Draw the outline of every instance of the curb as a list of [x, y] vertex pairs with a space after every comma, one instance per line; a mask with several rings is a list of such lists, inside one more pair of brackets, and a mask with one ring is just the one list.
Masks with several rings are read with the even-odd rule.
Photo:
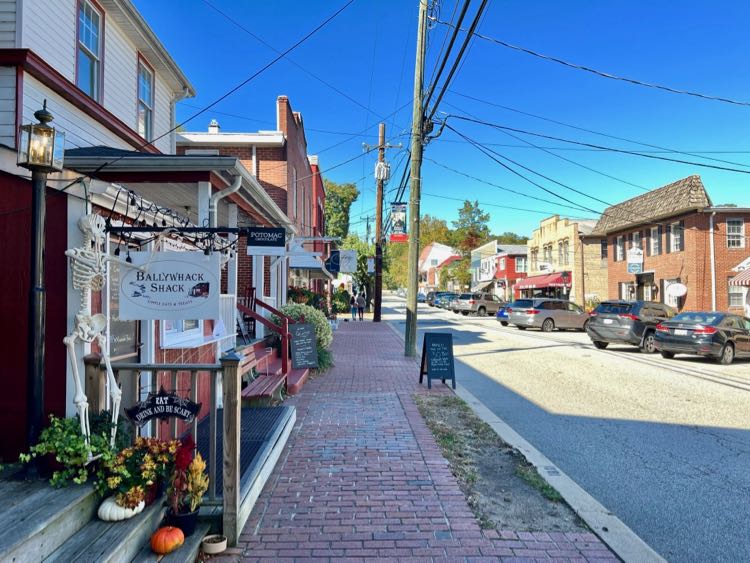
[[[457, 389], [453, 392], [467, 403], [477, 416], [491, 427], [494, 432], [505, 442], [520, 452], [536, 469], [542, 478], [557, 490], [572, 509], [611, 550], [625, 562], [653, 563], [666, 563], [664, 559], [622, 521], [582, 488], [553, 463], [474, 396], [462, 385], [457, 382]], [[401, 333], [389, 321], [383, 322], [403, 341]], [[418, 350], [416, 358], [422, 356]]]

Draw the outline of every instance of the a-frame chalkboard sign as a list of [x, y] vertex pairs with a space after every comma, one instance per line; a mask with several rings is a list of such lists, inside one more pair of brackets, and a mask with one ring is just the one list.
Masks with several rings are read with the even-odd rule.
[[452, 335], [448, 333], [425, 333], [423, 341], [422, 356], [419, 382], [422, 383], [424, 375], [427, 374], [427, 382], [428, 388], [431, 388], [431, 379], [440, 379], [444, 384], [447, 378], [452, 380], [452, 387], [456, 390], [456, 385], [453, 352]]

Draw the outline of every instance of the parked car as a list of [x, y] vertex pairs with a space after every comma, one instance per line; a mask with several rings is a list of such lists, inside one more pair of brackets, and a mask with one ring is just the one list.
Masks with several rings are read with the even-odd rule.
[[508, 326], [509, 322], [508, 311], [507, 313], [508, 308], [512, 303], [508, 303], [508, 304], [501, 306], [498, 310], [496, 314], [496, 320], [500, 322], [502, 326]]
[[451, 299], [447, 308], [458, 315], [461, 311], [459, 305], [460, 301], [470, 299], [472, 294], [470, 293], [460, 293]]
[[419, 303], [423, 303], [426, 301], [426, 297], [424, 293], [420, 292], [417, 295], [417, 302]]
[[539, 328], [545, 332], [550, 332], [555, 329], [570, 329], [585, 330], [589, 322], [589, 315], [578, 305], [567, 300], [550, 298], [532, 298], [530, 299], [519, 299], [507, 306], [508, 321], [521, 330], [528, 328]]
[[670, 319], [657, 324], [655, 328], [655, 346], [664, 358], [672, 358], [678, 353], [683, 353], [710, 357], [725, 365], [731, 364], [736, 357], [750, 357], [750, 319], [732, 314], [709, 312], [683, 312]]
[[475, 314], [481, 317], [489, 315], [495, 315], [500, 306], [506, 304], [502, 302], [494, 295], [489, 293], [476, 292], [461, 294], [457, 300], [456, 307], [463, 315]]
[[458, 293], [452, 292], [444, 292], [439, 294], [435, 301], [435, 306], [439, 308], [447, 309], [451, 300], [455, 299], [458, 295]]
[[616, 300], [601, 302], [591, 314], [591, 319], [587, 328], [587, 332], [596, 348], [605, 349], [610, 343], [629, 344], [639, 347], [643, 353], [656, 353], [655, 340], [656, 326], [661, 322], [668, 320], [676, 315], [676, 310], [664, 304], [650, 301], [630, 301]]

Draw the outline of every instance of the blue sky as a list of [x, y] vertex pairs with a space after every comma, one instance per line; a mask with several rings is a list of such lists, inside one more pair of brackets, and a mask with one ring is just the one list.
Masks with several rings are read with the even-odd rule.
[[[362, 142], [376, 143], [377, 123], [387, 116], [387, 138], [407, 146], [411, 109], [418, 0], [359, 0], [288, 57], [368, 108], [369, 112], [284, 60], [185, 127], [189, 130], [204, 130], [211, 117], [219, 120], [224, 131], [249, 131], [275, 128], [275, 99], [278, 94], [289, 95], [293, 108], [304, 115], [310, 154], [318, 154], [324, 175], [337, 182], [358, 181], [361, 195], [352, 210], [352, 229], [364, 233], [364, 216], [374, 214], [374, 152], [328, 172], [324, 170], [362, 153]], [[734, 162], [728, 164], [677, 154], [658, 155], [750, 170], [750, 107], [726, 104], [608, 80], [476, 39], [438, 111], [473, 116], [493, 123], [564, 138], [631, 150], [654, 150], [577, 130], [473, 100], [468, 96], [603, 133]], [[750, 34], [750, 2], [732, 1], [544, 1], [492, 1], [479, 29], [481, 33], [583, 65], [649, 82], [750, 102]], [[713, 201], [750, 207], [750, 175], [599, 151], [530, 136], [521, 137], [570, 160], [613, 177], [606, 177], [524, 144], [497, 129], [453, 119], [448, 120], [456, 129], [507, 157], [554, 180], [612, 204], [692, 174], [700, 174]], [[593, 218], [592, 212], [568, 209], [553, 203], [560, 200], [500, 167], [454, 133], [447, 130], [425, 150], [422, 211], [452, 221], [461, 202], [437, 197], [478, 199], [491, 214], [491, 230], [528, 234], [546, 214]], [[185, 119], [266, 64], [277, 55], [200, 0], [135, 0], [135, 4], [197, 89], [197, 96], [178, 105], [178, 119]], [[288, 48], [344, 2], [209, 0], [213, 4], [279, 50]], [[588, 208], [601, 211], [605, 205], [521, 170], [550, 190]], [[439, 23], [429, 33], [427, 79], [432, 74], [447, 28]], [[543, 203], [471, 180], [436, 165], [432, 160], [492, 183], [553, 202]], [[440, 1], [440, 19], [450, 20], [456, 1]], [[394, 170], [405, 154], [397, 149], [387, 153]], [[529, 211], [502, 209], [488, 204], [523, 208]], [[400, 166], [389, 188], [394, 188], [400, 175]]]

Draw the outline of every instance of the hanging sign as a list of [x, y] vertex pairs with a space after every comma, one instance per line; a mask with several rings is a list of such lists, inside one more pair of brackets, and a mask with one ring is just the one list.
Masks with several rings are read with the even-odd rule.
[[274, 228], [250, 227], [245, 230], [247, 237], [247, 255], [252, 256], [284, 256], [286, 241], [284, 228]]
[[339, 250], [339, 271], [342, 273], [352, 273], [356, 272], [357, 268], [357, 251], [353, 250]]
[[391, 226], [392, 224], [390, 239], [391, 242], [404, 242], [408, 241], [408, 235], [406, 229], [406, 217], [407, 203], [395, 202], [391, 204]]
[[339, 273], [340, 269], [340, 251], [336, 250], [332, 250], [330, 253], [329, 258], [325, 260], [325, 266], [326, 270], [330, 273], [335, 274]]
[[642, 273], [643, 269], [643, 250], [637, 247], [631, 247], [627, 252], [627, 269], [628, 273], [637, 274]]
[[[119, 288], [119, 319], [124, 320], [169, 320], [220, 319], [219, 299], [220, 293], [220, 253], [206, 255], [202, 252], [190, 252], [133, 252], [129, 254], [135, 267], [121, 272]], [[143, 265], [143, 269], [136, 268]]]
[[431, 379], [440, 379], [445, 384], [446, 378], [452, 380], [452, 387], [456, 390], [455, 369], [454, 364], [452, 334], [448, 333], [424, 333], [419, 383], [422, 383], [425, 374], [427, 377], [428, 388], [431, 388]]
[[168, 418], [178, 418], [186, 422], [191, 422], [198, 414], [201, 408], [201, 403], [196, 403], [187, 398], [181, 398], [174, 392], [166, 392], [162, 386], [157, 394], [149, 393], [146, 399], [136, 403], [133, 407], [124, 409], [127, 415], [137, 426], [142, 426], [152, 419], [157, 418], [164, 420]]

